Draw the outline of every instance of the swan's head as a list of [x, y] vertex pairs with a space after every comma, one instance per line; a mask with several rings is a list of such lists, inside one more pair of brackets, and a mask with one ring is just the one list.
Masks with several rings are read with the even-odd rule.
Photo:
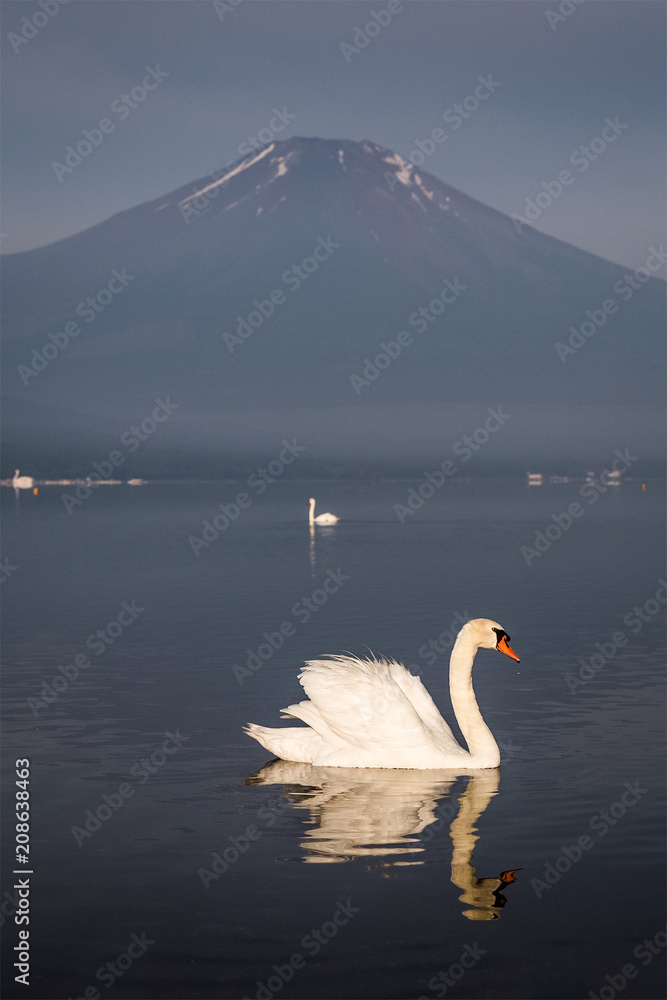
[[309, 507], [311, 505], [314, 505], [316, 501], [315, 500], [314, 498], [310, 498], [307, 503], [308, 503]]
[[510, 637], [500, 624], [490, 619], [481, 618], [469, 621], [462, 628], [461, 632], [470, 634], [476, 647], [496, 649], [520, 663], [519, 658], [509, 645]]

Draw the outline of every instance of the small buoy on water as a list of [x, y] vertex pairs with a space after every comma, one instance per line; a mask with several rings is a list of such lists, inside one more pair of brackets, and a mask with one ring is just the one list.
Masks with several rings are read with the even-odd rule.
[[37, 487], [34, 487], [33, 490], [33, 494], [35, 495], [39, 494], [37, 493], [39, 492]]
[[643, 492], [644, 491], [646, 490], [646, 484], [642, 483], [641, 487]]

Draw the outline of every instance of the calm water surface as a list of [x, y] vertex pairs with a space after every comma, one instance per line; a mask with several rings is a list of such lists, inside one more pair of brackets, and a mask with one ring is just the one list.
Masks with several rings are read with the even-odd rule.
[[[392, 506], [406, 502], [409, 483], [277, 483], [196, 556], [189, 541], [244, 484], [160, 485], [100, 489], [68, 516], [56, 486], [16, 497], [5, 488], [3, 556], [14, 569], [4, 583], [4, 897], [5, 997], [214, 998], [509, 998], [664, 997], [664, 606], [663, 488], [628, 482], [588, 503], [574, 482], [529, 489], [519, 482], [451, 483], [401, 525]], [[490, 616], [507, 628], [521, 663], [482, 650], [475, 664], [475, 685], [482, 712], [503, 748], [500, 770], [475, 774], [331, 769], [276, 762], [241, 730], [246, 721], [280, 726], [279, 709], [301, 696], [296, 674], [303, 660], [331, 652], [372, 650], [400, 658], [421, 676], [450, 722], [446, 665], [458, 620]], [[9, 954], [18, 937], [12, 914], [14, 759], [29, 758], [31, 767], [31, 986], [16, 985]], [[520, 550], [575, 500], [585, 512], [529, 566]], [[343, 518], [336, 527], [308, 532], [306, 499]]]

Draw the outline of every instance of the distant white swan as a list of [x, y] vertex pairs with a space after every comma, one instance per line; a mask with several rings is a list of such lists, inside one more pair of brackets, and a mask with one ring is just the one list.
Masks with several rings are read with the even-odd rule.
[[466, 623], [458, 634], [450, 659], [449, 685], [453, 709], [469, 750], [461, 748], [421, 681], [401, 664], [391, 660], [338, 656], [308, 662], [298, 677], [309, 699], [282, 709], [282, 717], [301, 719], [308, 727], [272, 729], [250, 723], [246, 732], [279, 758], [325, 766], [381, 768], [463, 768], [467, 770], [497, 767], [500, 761], [499, 749], [479, 710], [472, 685], [472, 665], [479, 648], [496, 649], [518, 662], [519, 658], [509, 646], [509, 636], [498, 623], [488, 619], [476, 619]]
[[309, 508], [309, 524], [329, 525], [337, 523], [340, 519], [338, 517], [328, 512], [321, 514], [316, 517], [314, 515], [315, 504], [316, 502], [314, 498], [310, 498], [308, 502]]
[[12, 481], [12, 485], [14, 488], [25, 489], [30, 489], [34, 487], [34, 479], [31, 477], [19, 475], [19, 469], [16, 469]]

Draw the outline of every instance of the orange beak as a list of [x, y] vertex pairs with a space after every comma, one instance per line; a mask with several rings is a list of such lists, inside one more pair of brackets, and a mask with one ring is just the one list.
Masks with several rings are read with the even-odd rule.
[[523, 870], [524, 869], [518, 868], [519, 869], [510, 870], [502, 872], [499, 877], [502, 882], [506, 884], [510, 884], [518, 880], [514, 877], [516, 872]]
[[503, 653], [511, 658], [517, 662], [521, 662], [519, 656], [512, 650], [508, 643], [506, 636], [503, 636], [499, 641], [496, 648]]

